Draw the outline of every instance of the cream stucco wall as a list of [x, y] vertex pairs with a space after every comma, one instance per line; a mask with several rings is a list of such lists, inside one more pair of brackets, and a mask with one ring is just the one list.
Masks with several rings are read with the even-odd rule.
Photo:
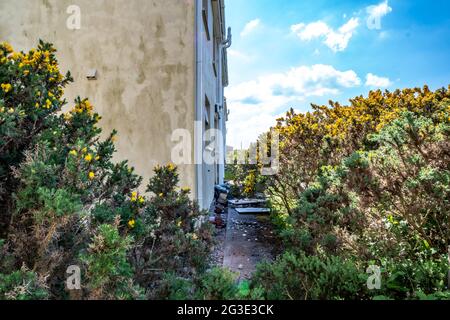
[[[103, 118], [101, 124], [106, 134], [114, 129], [119, 131], [117, 145], [119, 151], [115, 160], [129, 159], [138, 173], [148, 179], [151, 175], [153, 166], [170, 162], [173, 144], [170, 137], [174, 129], [184, 128], [193, 133], [195, 116], [195, 10], [194, 1], [176, 0], [17, 0], [0, 0], [0, 40], [10, 42], [16, 49], [28, 50], [36, 46], [39, 38], [55, 44], [62, 71], [70, 70], [75, 80], [66, 90], [66, 98], [71, 103], [77, 95], [89, 98]], [[69, 30], [66, 26], [67, 6], [77, 4], [81, 10], [81, 30]], [[190, 186], [195, 193], [195, 165], [185, 165], [180, 168], [182, 186]], [[87, 71], [93, 68], [98, 70], [98, 79], [90, 82], [86, 77]]]

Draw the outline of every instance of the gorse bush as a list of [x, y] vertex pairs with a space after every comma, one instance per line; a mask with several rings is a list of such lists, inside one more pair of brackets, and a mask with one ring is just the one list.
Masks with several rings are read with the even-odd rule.
[[207, 271], [199, 277], [191, 279], [183, 278], [171, 273], [165, 275], [162, 286], [165, 293], [161, 295], [172, 300], [245, 300], [262, 300], [264, 291], [260, 286], [253, 286], [247, 281], [237, 281], [238, 275], [231, 272], [229, 270], [216, 267]]
[[9, 223], [10, 215], [12, 208], [12, 194], [17, 186], [18, 180], [12, 173], [12, 169], [22, 162], [24, 158], [24, 151], [28, 150], [35, 144], [38, 133], [50, 127], [55, 117], [55, 112], [59, 110], [65, 101], [61, 100], [64, 88], [72, 79], [69, 72], [64, 78], [59, 71], [55, 55], [55, 51], [51, 45], [40, 42], [38, 48], [26, 53], [13, 52], [12, 47], [8, 44], [4, 43], [0, 45], [0, 172], [0, 209], [2, 213], [0, 219], [0, 236], [4, 236]]
[[[70, 73], [63, 77], [59, 70], [54, 47], [41, 41], [38, 46], [27, 53], [16, 52], [6, 43], [0, 44], [0, 299], [341, 299], [449, 299], [447, 277], [450, 230], [450, 87], [433, 92], [427, 87], [383, 92], [374, 90], [366, 97], [356, 97], [347, 107], [331, 101], [329, 106], [313, 106], [313, 111], [305, 114], [290, 112], [278, 121], [276, 128], [280, 136], [279, 171], [275, 176], [260, 176], [260, 163], [228, 167], [227, 176], [235, 181], [233, 192], [251, 197], [265, 191], [273, 210], [272, 218], [285, 251], [275, 262], [261, 264], [251, 282], [237, 282], [234, 274], [221, 269], [209, 269], [208, 256], [213, 241], [211, 227], [206, 216], [190, 198], [190, 189], [179, 187], [178, 169], [172, 164], [156, 167], [144, 194], [140, 194], [142, 179], [127, 162], [113, 163], [115, 132], [100, 140], [99, 116], [88, 99], [77, 98], [69, 111], [62, 112], [64, 87], [72, 81]], [[75, 293], [66, 289], [67, 270], [68, 266], [80, 266], [82, 289]], [[367, 289], [367, 266], [380, 266], [382, 286], [377, 290]], [[266, 147], [261, 141], [256, 149]]]
[[179, 189], [176, 187], [179, 181], [179, 177], [175, 166], [171, 164], [164, 167], [157, 166], [154, 170], [155, 174], [148, 184], [148, 189], [154, 196], [142, 212], [141, 221], [136, 223], [143, 226], [136, 239], [138, 245], [132, 250], [131, 258], [136, 269], [136, 278], [140, 284], [150, 284], [153, 297], [157, 299], [165, 296], [157, 290], [165, 274], [171, 272], [180, 277], [189, 278], [194, 278], [206, 270], [208, 263], [209, 249], [212, 244], [212, 229], [205, 216], [199, 209], [198, 205], [189, 199], [190, 190], [186, 188]]
[[127, 253], [131, 246], [133, 240], [130, 236], [126, 237], [121, 236], [116, 226], [107, 224], [99, 226], [93, 240], [86, 253], [82, 253], [80, 259], [86, 267], [86, 277], [90, 286], [89, 290], [91, 294], [90, 298], [101, 298], [138, 299], [142, 294], [141, 289], [133, 284], [132, 278], [133, 274], [133, 269], [127, 259]]
[[185, 277], [200, 275], [206, 268], [212, 236], [203, 213], [189, 197], [190, 190], [186, 188], [179, 190], [177, 168], [172, 164], [156, 168], [148, 187], [148, 195], [139, 194], [138, 189], [142, 180], [126, 162], [113, 163], [115, 131], [106, 140], [100, 140], [99, 115], [95, 113], [89, 100], [77, 98], [72, 110], [61, 112], [65, 102], [62, 98], [64, 88], [71, 80], [69, 73], [65, 78], [59, 72], [54, 49], [50, 44], [40, 42], [39, 46], [28, 53], [16, 53], [7, 43], [0, 44], [0, 197], [1, 201], [0, 234], [0, 299], [63, 299], [75, 296], [65, 288], [68, 266], [78, 265], [82, 272], [82, 289], [75, 297], [82, 299], [117, 299], [162, 298], [160, 286], [166, 272]]
[[39, 278], [37, 274], [23, 268], [20, 270], [15, 271], [10, 274], [0, 274], [0, 300], [42, 300], [48, 298], [48, 293], [44, 277]]
[[[314, 112], [296, 115], [292, 110], [280, 121], [275, 129], [280, 133], [280, 169], [277, 175], [267, 178], [267, 191], [274, 209], [273, 220], [288, 253], [272, 265], [264, 265], [257, 275], [257, 281], [277, 284], [266, 287], [266, 296], [272, 298], [316, 299], [365, 298], [380, 297], [400, 299], [440, 298], [448, 296], [447, 275], [449, 269], [447, 255], [450, 233], [450, 87], [433, 92], [426, 87], [392, 92], [372, 91], [367, 98], [361, 97], [352, 100], [348, 107], [330, 101], [330, 106], [313, 106]], [[364, 281], [347, 290], [333, 279], [333, 270], [325, 268], [337, 256], [343, 265], [363, 271], [370, 265], [378, 265], [382, 271], [382, 289], [364, 293]], [[322, 266], [321, 275], [328, 280], [309, 286], [308, 279], [319, 277], [316, 270], [303, 263], [305, 259]], [[298, 276], [288, 277], [293, 268]], [[319, 292], [326, 289], [331, 295], [323, 295]]]
[[264, 290], [265, 298], [272, 300], [340, 299], [359, 299], [363, 298], [367, 295], [366, 288], [367, 276], [351, 262], [334, 256], [327, 257], [317, 256], [307, 256], [303, 253], [299, 254], [287, 253], [279, 257], [277, 261], [272, 264], [266, 263], [260, 265], [253, 279], [255, 285], [261, 284]]

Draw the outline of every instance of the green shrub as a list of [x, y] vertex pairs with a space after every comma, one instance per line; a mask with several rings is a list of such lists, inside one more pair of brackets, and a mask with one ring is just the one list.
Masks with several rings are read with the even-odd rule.
[[397, 261], [391, 260], [383, 262], [383, 278], [381, 291], [383, 295], [395, 299], [421, 299], [426, 296], [437, 298], [449, 293], [447, 286], [449, 266], [446, 255], [436, 259], [424, 256], [416, 260], [406, 259], [402, 261]]
[[0, 274], [0, 300], [44, 300], [48, 298], [49, 294], [46, 287], [44, 278], [39, 276], [35, 273], [22, 268], [23, 269], [15, 271], [10, 274]]
[[271, 300], [305, 300], [309, 299], [320, 300], [363, 299], [367, 297], [367, 275], [362, 272], [355, 264], [349, 261], [345, 261], [338, 257], [334, 256], [327, 257], [309, 256], [302, 254], [285, 253], [281, 256], [273, 263], [264, 263], [258, 266], [258, 270], [252, 280], [255, 285], [260, 285], [264, 291], [264, 297]]
[[[116, 163], [112, 161], [115, 150], [114, 141], [117, 133], [113, 131], [104, 141], [100, 139], [101, 130], [97, 124], [100, 119], [87, 99], [77, 98], [72, 109], [63, 113], [63, 88], [71, 79], [60, 75], [53, 47], [41, 41], [37, 49], [26, 54], [13, 52], [8, 44], [0, 44], [0, 145], [0, 238], [4, 240], [0, 249], [0, 273], [10, 275], [24, 266], [33, 272], [46, 285], [49, 299], [79, 298], [84, 299], [132, 299], [144, 297], [144, 291], [149, 298], [165, 298], [157, 295], [164, 271], [191, 279], [206, 269], [212, 240], [211, 228], [205, 215], [189, 197], [190, 191], [186, 188], [178, 189], [178, 170], [173, 164], [155, 168], [155, 174], [148, 184], [152, 197], [148, 199], [137, 191], [143, 181], [126, 162]], [[82, 282], [83, 289], [80, 295], [68, 294], [64, 287], [67, 266], [79, 265], [84, 272]]]
[[89, 298], [132, 299], [136, 299], [142, 295], [141, 290], [133, 285], [132, 279], [133, 273], [132, 268], [127, 259], [127, 252], [130, 248], [132, 244], [132, 237], [127, 237], [123, 238], [119, 233], [117, 226], [104, 224], [98, 227], [97, 233], [94, 237], [87, 252], [81, 255], [80, 260], [85, 264], [86, 270], [87, 289], [89, 293]]
[[12, 213], [12, 197], [17, 187], [18, 180], [12, 173], [12, 168], [24, 161], [24, 152], [32, 148], [36, 140], [37, 135], [45, 129], [51, 127], [56, 114], [66, 102], [62, 98], [64, 87], [73, 80], [69, 72], [65, 77], [59, 72], [55, 54], [56, 50], [49, 44], [40, 41], [38, 47], [27, 53], [15, 52], [9, 44], [0, 42], [0, 82], [2, 86], [0, 93], [0, 209], [0, 236], [4, 236], [9, 225], [10, 217]]
[[238, 290], [236, 279], [236, 275], [225, 269], [219, 268], [214, 268], [208, 272], [202, 277], [200, 281], [199, 290], [198, 294], [201, 299], [206, 300], [228, 300], [235, 299], [239, 291]]
[[259, 287], [252, 287], [248, 281], [237, 281], [237, 274], [232, 273], [228, 269], [218, 268], [217, 267], [200, 274], [194, 279], [188, 279], [179, 277], [172, 273], [165, 275], [161, 288], [163, 289], [161, 295], [170, 300], [255, 300], [259, 300], [263, 299], [263, 289]]

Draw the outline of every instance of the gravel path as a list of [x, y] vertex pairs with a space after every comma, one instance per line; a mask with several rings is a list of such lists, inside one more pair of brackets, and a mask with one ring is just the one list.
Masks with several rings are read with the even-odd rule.
[[274, 237], [268, 221], [268, 217], [249, 215], [240, 215], [232, 208], [228, 208], [227, 226], [223, 251], [223, 266], [228, 268], [232, 271], [238, 273], [240, 280], [245, 279], [249, 279], [255, 270], [257, 264], [265, 260], [273, 260], [273, 249]]

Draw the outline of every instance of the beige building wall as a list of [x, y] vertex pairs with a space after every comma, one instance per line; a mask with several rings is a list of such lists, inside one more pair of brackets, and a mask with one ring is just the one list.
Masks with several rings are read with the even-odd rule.
[[[37, 45], [39, 39], [54, 43], [62, 72], [70, 70], [75, 80], [66, 90], [66, 97], [71, 106], [76, 96], [88, 97], [103, 118], [101, 122], [105, 135], [114, 129], [118, 130], [118, 152], [116, 160], [128, 159], [138, 173], [148, 180], [155, 165], [168, 163], [171, 159], [171, 151], [174, 145], [170, 138], [174, 129], [184, 128], [193, 133], [195, 117], [196, 52], [195, 41], [195, 1], [172, 0], [0, 0], [0, 40], [9, 42], [17, 49], [27, 51]], [[73, 3], [81, 8], [81, 30], [69, 30], [65, 24], [70, 15], [65, 11]], [[187, 186], [196, 191], [196, 170], [194, 165], [183, 165], [180, 169], [182, 186]], [[88, 81], [86, 77], [89, 69], [97, 69], [97, 80]], [[215, 99], [212, 80], [206, 83], [214, 106]], [[212, 189], [207, 196], [200, 196], [205, 203], [211, 199]]]

